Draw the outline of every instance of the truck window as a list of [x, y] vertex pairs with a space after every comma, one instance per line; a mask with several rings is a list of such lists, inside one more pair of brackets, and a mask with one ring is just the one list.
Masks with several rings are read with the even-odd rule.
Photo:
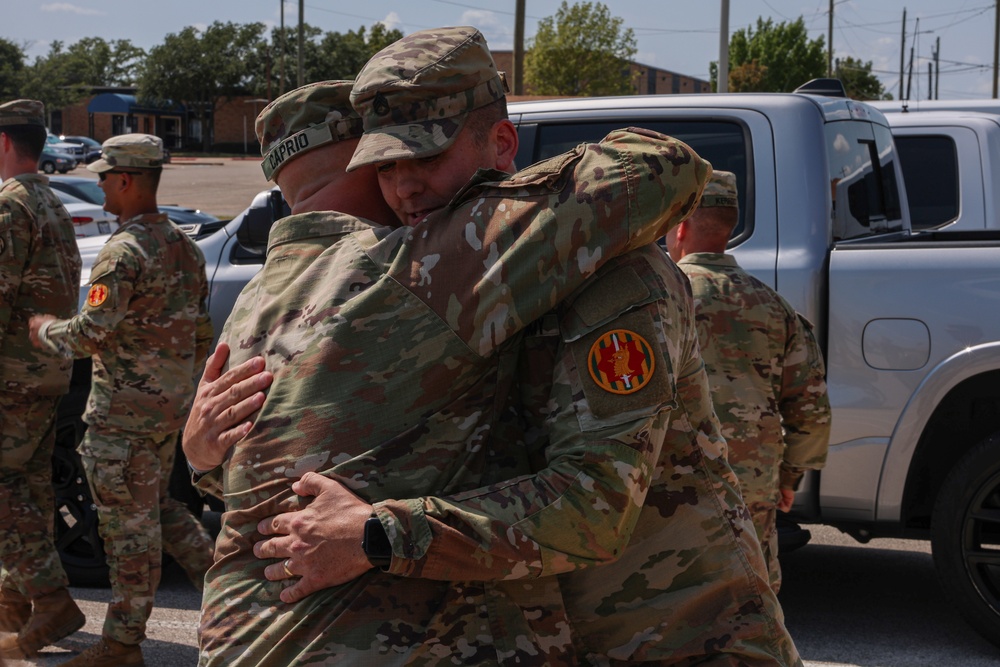
[[912, 229], [917, 230], [939, 227], [956, 220], [959, 216], [960, 196], [958, 177], [958, 158], [954, 139], [948, 136], [930, 135], [920, 136], [895, 136], [910, 211]]
[[834, 241], [839, 241], [902, 229], [902, 218], [896, 172], [896, 158], [889, 129], [872, 123], [853, 120], [828, 123], [826, 129], [830, 175]]
[[691, 146], [699, 155], [710, 161], [714, 168], [735, 172], [739, 191], [739, 222], [733, 234], [733, 240], [737, 241], [748, 235], [752, 229], [752, 206], [747, 203], [749, 160], [749, 137], [739, 123], [722, 121], [623, 121], [611, 121], [532, 125], [518, 128], [522, 142], [516, 162], [522, 166], [557, 155], [585, 142], [596, 142], [614, 130], [629, 126], [641, 126], [679, 139]]

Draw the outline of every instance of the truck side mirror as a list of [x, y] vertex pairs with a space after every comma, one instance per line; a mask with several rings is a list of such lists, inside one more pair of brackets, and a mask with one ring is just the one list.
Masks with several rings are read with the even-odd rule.
[[252, 205], [247, 210], [241, 225], [237, 231], [237, 237], [240, 244], [247, 251], [262, 256], [266, 251], [270, 229], [277, 220], [282, 218], [289, 214], [290, 210], [280, 191], [275, 189], [269, 192], [264, 205]]

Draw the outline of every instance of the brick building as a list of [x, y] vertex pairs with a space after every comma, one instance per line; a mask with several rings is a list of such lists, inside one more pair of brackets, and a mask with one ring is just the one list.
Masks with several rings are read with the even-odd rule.
[[[55, 134], [88, 136], [102, 142], [113, 136], [130, 132], [139, 132], [153, 134], [162, 138], [166, 147], [171, 150], [201, 150], [203, 126], [191, 105], [175, 104], [159, 107], [141, 105], [136, 98], [134, 88], [95, 88], [92, 95], [76, 105], [52, 112], [51, 129]], [[215, 109], [213, 135], [209, 140], [213, 150], [260, 155], [254, 129], [255, 117], [269, 101], [252, 96], [242, 96], [221, 102]], [[630, 66], [635, 84], [635, 94], [643, 95], [656, 94], [704, 93], [712, 92], [709, 82], [667, 70], [632, 62]], [[512, 51], [492, 51], [499, 70], [510, 73], [512, 69]], [[524, 96], [512, 96], [510, 100], [539, 99], [528, 88]]]
[[[202, 146], [202, 124], [196, 112], [190, 105], [170, 104], [163, 106], [140, 105], [133, 88], [93, 89], [93, 94], [75, 105], [51, 112], [50, 130], [56, 134], [89, 136], [102, 143], [110, 137], [132, 132], [153, 134], [163, 139], [165, 147], [171, 150], [198, 149]], [[247, 96], [234, 98], [219, 105], [215, 112], [214, 135], [210, 144], [224, 147], [229, 151], [259, 153], [253, 126], [257, 114], [266, 105], [267, 100]]]

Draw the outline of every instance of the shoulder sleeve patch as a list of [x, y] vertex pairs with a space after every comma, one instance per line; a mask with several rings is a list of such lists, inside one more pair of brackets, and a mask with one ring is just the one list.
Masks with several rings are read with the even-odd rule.
[[613, 329], [602, 334], [592, 345], [588, 354], [587, 365], [590, 376], [600, 389], [617, 394], [631, 394], [643, 388], [652, 378], [656, 365], [653, 350], [645, 339], [634, 331], [623, 329]]
[[109, 292], [108, 287], [102, 283], [93, 283], [91, 286], [87, 296], [87, 304], [92, 307], [97, 307], [102, 305], [107, 299]]
[[657, 336], [657, 325], [648, 308], [642, 308], [626, 313], [609, 324], [596, 330], [569, 344], [577, 367], [584, 400], [577, 405], [582, 430], [592, 430], [634, 419], [638, 416], [654, 414], [662, 409], [672, 407], [675, 400], [675, 379], [671, 362]]

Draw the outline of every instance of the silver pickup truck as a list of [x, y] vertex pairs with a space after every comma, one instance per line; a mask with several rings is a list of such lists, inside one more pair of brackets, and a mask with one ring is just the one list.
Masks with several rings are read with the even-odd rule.
[[[943, 589], [977, 630], [1000, 646], [1000, 233], [984, 230], [958, 232], [912, 231], [898, 155], [885, 116], [871, 107], [845, 99], [802, 94], [729, 94], [570, 99], [510, 104], [510, 114], [522, 138], [517, 164], [526, 165], [625, 126], [644, 126], [683, 139], [714, 164], [737, 174], [741, 219], [729, 246], [744, 267], [775, 288], [815, 324], [826, 355], [830, 396], [835, 411], [828, 467], [806, 478], [792, 514], [799, 522], [833, 524], [862, 541], [885, 535], [931, 540]], [[284, 213], [278, 192], [262, 192], [244, 214], [199, 241], [213, 270], [211, 308], [214, 321], [223, 322], [239, 288], [260, 266], [270, 224]]]
[[[729, 246], [744, 267], [778, 290], [816, 325], [826, 356], [833, 423], [827, 468], [809, 477], [797, 495], [793, 516], [801, 522], [834, 525], [861, 541], [885, 535], [930, 540], [942, 587], [973, 627], [1000, 646], [1000, 232], [983, 229], [964, 231], [913, 231], [897, 152], [885, 116], [873, 107], [841, 98], [796, 94], [729, 94], [572, 99], [510, 104], [522, 142], [517, 164], [527, 164], [626, 125], [644, 126], [681, 138], [717, 167], [737, 173], [741, 220]], [[994, 196], [992, 186], [977, 197]]]

